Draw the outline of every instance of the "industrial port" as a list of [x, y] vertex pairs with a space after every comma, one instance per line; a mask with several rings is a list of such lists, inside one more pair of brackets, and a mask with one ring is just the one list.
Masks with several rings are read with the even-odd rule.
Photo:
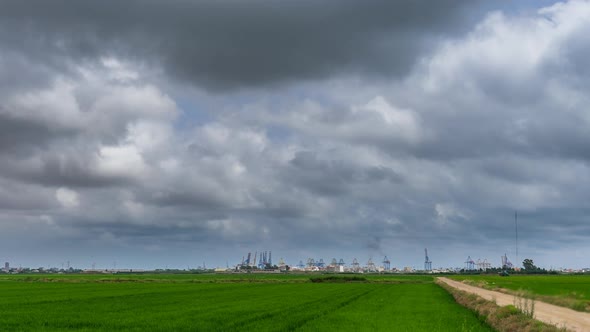
[[[277, 262], [273, 261], [273, 253], [269, 250], [248, 252], [237, 264], [232, 265], [228, 264], [224, 267], [207, 267], [205, 262], [194, 268], [179, 269], [175, 268], [140, 269], [136, 268], [117, 268], [115, 262], [112, 267], [104, 268], [98, 267], [93, 262], [91, 268], [81, 268], [70, 266], [70, 262], [62, 263], [60, 267], [15, 267], [6, 261], [0, 270], [0, 274], [39, 273], [145, 273], [157, 272], [188, 273], [194, 272], [199, 273], [206, 272], [229, 273], [346, 273], [395, 273], [399, 274], [410, 273], [430, 274], [447, 273], [465, 273], [496, 272], [504, 270], [518, 271], [522, 268], [513, 263], [506, 254], [500, 256], [497, 265], [486, 258], [473, 259], [469, 254], [464, 261], [458, 260], [459, 264], [453, 267], [441, 267], [433, 268], [433, 262], [429, 256], [428, 249], [424, 247], [424, 262], [419, 267], [413, 266], [396, 266], [394, 261], [390, 260], [386, 254], [381, 260], [370, 256], [365, 260], [353, 256], [350, 260], [335, 257], [328, 260], [310, 257], [296, 261], [288, 262], [281, 257]], [[590, 268], [574, 269], [560, 267], [556, 269], [551, 268], [545, 272], [575, 273], [590, 273]]]
[[423, 268], [418, 268], [411, 266], [396, 267], [387, 256], [383, 256], [383, 260], [377, 260], [370, 256], [365, 262], [354, 257], [348, 262], [343, 258], [333, 258], [329, 260], [318, 258], [309, 257], [294, 264], [289, 264], [282, 258], [275, 264], [273, 264], [272, 257], [272, 251], [262, 251], [248, 252], [234, 268], [217, 268], [219, 272], [223, 271], [246, 272], [267, 272], [271, 271], [282, 272], [321, 272], [344, 273], [413, 273], [417, 272], [424, 273], [451, 273], [475, 271], [486, 271], [492, 269], [519, 269], [508, 258], [507, 254], [502, 255], [499, 261], [499, 265], [495, 266], [486, 258], [474, 260], [469, 255], [464, 262], [462, 267], [433, 268], [433, 263], [429, 256], [427, 247], [424, 250], [424, 257]]

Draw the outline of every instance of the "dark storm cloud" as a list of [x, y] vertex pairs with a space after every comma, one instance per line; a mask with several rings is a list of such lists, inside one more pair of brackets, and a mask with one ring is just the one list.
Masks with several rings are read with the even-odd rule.
[[289, 163], [288, 167], [282, 170], [282, 174], [284, 181], [295, 187], [300, 187], [310, 191], [316, 194], [330, 196], [347, 195], [352, 191], [355, 184], [367, 184], [372, 185], [377, 182], [384, 181], [389, 184], [393, 184], [398, 183], [403, 180], [402, 177], [390, 168], [379, 166], [373, 166], [364, 168], [349, 161], [342, 160], [322, 159], [319, 153], [312, 151], [299, 151]]
[[43, 146], [49, 143], [48, 141], [55, 138], [72, 136], [76, 133], [70, 130], [59, 128], [52, 128], [41, 121], [32, 121], [29, 119], [9, 114], [3, 113], [1, 104], [0, 107], [0, 154], [9, 153], [18, 155], [30, 150], [30, 149]]
[[466, 21], [474, 20], [467, 15], [474, 7], [474, 1], [455, 0], [437, 1], [386, 1], [382, 0], [362, 1], [204, 1], [103, 1], [97, 2], [63, 1], [33, 1], [3, 1], [0, 13], [0, 42], [6, 47], [18, 49], [37, 62], [48, 62], [58, 66], [61, 60], [68, 59], [75, 62], [89, 60], [102, 56], [115, 54], [162, 64], [172, 75], [212, 89], [265, 86], [278, 82], [325, 78], [347, 74], [367, 74], [379, 76], [399, 75], [407, 73], [418, 56], [433, 46], [436, 39], [464, 29]]
[[40, 189], [36, 186], [24, 185], [0, 177], [0, 214], [8, 210], [20, 210], [25, 211], [32, 210], [45, 211], [56, 207], [57, 203], [54, 198], [53, 193], [44, 189]]
[[[507, 103], [496, 90], [485, 90], [490, 96], [490, 100], [470, 107], [478, 108], [477, 112], [466, 113], [457, 118], [457, 114], [441, 112], [433, 112], [424, 118], [424, 125], [430, 129], [430, 137], [412, 147], [410, 153], [422, 158], [438, 160], [449, 160], [467, 158], [483, 159], [492, 156], [504, 156], [508, 154], [518, 156], [527, 156], [532, 159], [548, 157], [570, 159], [589, 160], [589, 152], [584, 146], [588, 139], [587, 125], [578, 112], [562, 113], [560, 105], [551, 105], [552, 101], [547, 99], [543, 105], [536, 104], [540, 100], [544, 100], [543, 96], [536, 97], [526, 109], [515, 112], [520, 103]], [[385, 143], [384, 148], [392, 152], [399, 151], [395, 145]], [[521, 127], [518, 122], [525, 118]], [[439, 105], [432, 105], [433, 109]]]
[[[30, 54], [24, 50], [20, 50], [12, 49], [9, 42], [0, 37], [1, 43], [3, 46], [0, 55], [0, 96], [5, 97], [20, 91], [37, 88], [45, 86], [52, 80], [56, 69], [46, 65], [46, 61], [41, 58], [35, 62], [29, 61]], [[1, 37], [7, 31], [0, 31]]]
[[69, 156], [62, 155], [58, 156], [52, 155], [51, 152], [43, 154], [37, 153], [39, 157], [34, 164], [29, 163], [25, 160], [12, 159], [11, 162], [5, 161], [0, 163], [0, 169], [7, 175], [26, 183], [39, 184], [45, 186], [65, 186], [74, 188], [85, 187], [96, 188], [108, 186], [125, 186], [133, 183], [132, 179], [122, 176], [110, 176], [102, 174], [93, 170], [92, 158], [86, 151], [79, 151], [78, 153], [74, 152]]
[[142, 195], [147, 197], [139, 197], [147, 203], [160, 206], [187, 207], [193, 209], [204, 209], [212, 211], [224, 208], [228, 208], [222, 197], [215, 197], [218, 196], [215, 192], [204, 192], [196, 190], [198, 188], [192, 188], [192, 190], [179, 191], [178, 189], [167, 191], [161, 191], [154, 193], [142, 193]]

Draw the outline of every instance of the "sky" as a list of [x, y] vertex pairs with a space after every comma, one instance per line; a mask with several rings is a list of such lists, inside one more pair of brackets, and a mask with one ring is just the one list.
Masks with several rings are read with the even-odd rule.
[[[235, 265], [249, 252], [271, 251], [275, 263], [281, 257], [291, 266], [311, 258], [382, 261], [386, 254], [394, 267], [423, 267], [425, 247], [435, 267], [463, 267], [467, 257], [489, 260], [496, 267], [505, 252], [514, 264], [528, 257], [543, 268], [590, 267], [590, 109], [590, 2], [442, 0], [438, 1], [332, 0], [318, 1], [252, 0], [88, 1], [0, 0], [0, 259], [14, 266], [58, 267], [66, 262], [77, 268], [187, 268]], [[516, 251], [515, 210], [518, 214], [518, 257]]]

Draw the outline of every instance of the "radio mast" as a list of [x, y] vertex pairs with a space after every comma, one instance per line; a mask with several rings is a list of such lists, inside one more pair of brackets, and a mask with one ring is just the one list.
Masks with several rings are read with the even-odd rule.
[[518, 256], [518, 232], [517, 215], [517, 211], [515, 211], [515, 238], [516, 256], [516, 263], [518, 267], [518, 261], [519, 263]]

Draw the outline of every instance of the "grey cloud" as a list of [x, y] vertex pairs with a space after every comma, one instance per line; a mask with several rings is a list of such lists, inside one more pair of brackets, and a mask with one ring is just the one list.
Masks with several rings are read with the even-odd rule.
[[[39, 67], [23, 74], [23, 84], [11, 89], [0, 76], [0, 96], [28, 95], [37, 102], [41, 91], [51, 91], [56, 80], [65, 79], [72, 87], [63, 99], [73, 100], [76, 122], [60, 112], [65, 106], [57, 102], [46, 114], [32, 106], [23, 113], [12, 103], [11, 114], [0, 108], [0, 230], [0, 251], [10, 251], [9, 238], [31, 238], [63, 256], [72, 240], [85, 256], [115, 257], [131, 252], [143, 265], [193, 262], [204, 260], [234, 264], [248, 251], [271, 249], [292, 264], [307, 258], [379, 259], [386, 253], [396, 267], [421, 265], [425, 246], [437, 266], [462, 265], [467, 255], [499, 261], [499, 255], [513, 251], [513, 211], [519, 209], [523, 253], [548, 267], [547, 251], [569, 251], [564, 241], [587, 250], [587, 198], [590, 194], [590, 171], [585, 144], [588, 140], [586, 76], [575, 68], [585, 64], [586, 47], [570, 45], [581, 37], [553, 41], [566, 51], [557, 57], [541, 56], [535, 65], [519, 47], [529, 35], [536, 13], [502, 19], [525, 30], [509, 30], [518, 42], [497, 50], [499, 29], [480, 29], [421, 53], [428, 38], [450, 34], [463, 23], [452, 27], [445, 22], [466, 7], [456, 1], [451, 13], [437, 7], [443, 3], [402, 2], [339, 3], [329, 2], [288, 4], [288, 8], [254, 2], [247, 6], [233, 2], [168, 2], [166, 6], [157, 2], [97, 3], [66, 3], [50, 8], [40, 2], [26, 27], [17, 20], [27, 10], [15, 1], [0, 14], [2, 24], [27, 37], [21, 42], [2, 29], [0, 42]], [[174, 102], [163, 92], [168, 82], [150, 81], [141, 73], [143, 61], [161, 62], [170, 73], [209, 88], [264, 86], [269, 90], [254, 89], [221, 96], [197, 92], [198, 108], [207, 108], [208, 116], [194, 115], [189, 101], [177, 119]], [[95, 60], [103, 55], [131, 63], [139, 78], [123, 82], [108, 77], [111, 73]], [[62, 187], [78, 195], [78, 204], [59, 204], [55, 191]], [[390, 57], [395, 47], [408, 47], [398, 58]], [[85, 71], [98, 78], [95, 83], [82, 77]], [[392, 82], [374, 79], [380, 75], [397, 78]], [[36, 74], [43, 78], [39, 85], [30, 82]], [[46, 47], [47, 60], [35, 51]], [[361, 81], [339, 79], [353, 74]], [[320, 31], [322, 21], [335, 23]], [[273, 83], [296, 82], [288, 88]], [[508, 49], [522, 56], [505, 56]], [[194, 31], [193, 43], [184, 43]], [[293, 51], [310, 49], [303, 56]], [[543, 34], [541, 41], [557, 35]], [[279, 71], [285, 61], [293, 64]], [[406, 69], [411, 75], [399, 79]], [[117, 16], [124, 9], [137, 9]], [[66, 72], [78, 66], [79, 73]]]
[[47, 186], [87, 187], [94, 188], [106, 186], [121, 186], [128, 185], [135, 182], [128, 177], [102, 174], [94, 170], [93, 162], [95, 162], [93, 156], [85, 151], [68, 151], [72, 155], [67, 155], [63, 154], [59, 156], [51, 154], [56, 150], [51, 150], [43, 154], [39, 152], [36, 153], [40, 158], [33, 162], [25, 160], [19, 160], [13, 157], [10, 162], [8, 161], [0, 162], [0, 166], [6, 174], [25, 182]]
[[0, 154], [5, 153], [9, 154], [22, 155], [25, 151], [49, 145], [51, 139], [62, 137], [62, 138], [74, 136], [75, 131], [64, 128], [54, 128], [41, 121], [37, 121], [4, 113], [0, 105]]
[[382, 166], [376, 166], [368, 169], [365, 174], [364, 178], [370, 181], [387, 181], [391, 183], [398, 183], [403, 181], [403, 177], [391, 168]]
[[174, 190], [170, 191], [161, 191], [149, 194], [144, 193], [145, 197], [138, 197], [144, 202], [161, 206], [170, 206], [187, 207], [193, 209], [206, 209], [210, 211], [229, 207], [228, 206], [228, 202], [216, 192], [211, 191], [205, 192], [199, 190], [199, 188], [193, 188], [183, 191]]
[[47, 86], [51, 81], [56, 70], [46, 65], [41, 61], [37, 62], [30, 61], [28, 54], [24, 54], [18, 51], [14, 51], [7, 47], [3, 47], [0, 53], [0, 96], [6, 97], [13, 93], [19, 92], [25, 90]]
[[247, 216], [252, 219], [262, 218], [266, 218], [282, 223], [302, 219], [314, 214], [314, 203], [313, 198], [294, 188], [284, 188], [280, 191], [271, 191], [271, 192], [254, 189], [252, 194], [262, 205], [255, 207], [238, 209], [234, 212], [243, 216]]
[[0, 177], [0, 212], [5, 211], [45, 211], [54, 209], [58, 205], [53, 191], [45, 189], [41, 189], [35, 186], [28, 185], [24, 185], [20, 183]]
[[[124, 82], [112, 80], [108, 77], [118, 73], [116, 68], [90, 66], [83, 68], [85, 75], [66, 77], [61, 73], [53, 73], [52, 79], [0, 90], [3, 99], [0, 106], [0, 171], [4, 176], [18, 179], [24, 183], [39, 184], [43, 186], [94, 187], [131, 185], [142, 174], [129, 172], [129, 155], [143, 148], [132, 145], [131, 150], [125, 150], [132, 140], [147, 140], [143, 147], [150, 151], [144, 151], [145, 159], [149, 161], [151, 150], [157, 150], [157, 142], [165, 140], [171, 122], [174, 118], [176, 110], [174, 102], [159, 90], [146, 82], [130, 81]], [[132, 157], [137, 165], [142, 166], [142, 157]], [[35, 70], [20, 68], [26, 74], [35, 75]]]
[[379, 165], [364, 166], [356, 165], [351, 161], [338, 158], [327, 153], [315, 151], [300, 151], [295, 154], [294, 158], [290, 160], [288, 167], [281, 171], [285, 181], [295, 187], [300, 187], [317, 194], [330, 196], [349, 195], [355, 185], [370, 186], [382, 181], [389, 185], [394, 185], [403, 180], [402, 176], [390, 168]]
[[369, 249], [380, 254], [384, 254], [383, 253], [381, 246], [381, 239], [379, 236], [375, 236], [367, 242], [367, 245], [368, 249]]
[[153, 63], [162, 63], [171, 75], [210, 89], [240, 88], [256, 86], [270, 86], [275, 83], [340, 76], [345, 73], [383, 77], [407, 73], [419, 55], [428, 50], [436, 39], [463, 30], [469, 13], [476, 14], [474, 1], [333, 1], [320, 2], [252, 1], [200, 1], [196, 2], [178, 1], [131, 1], [122, 3], [117, 1], [88, 2], [62, 1], [48, 3], [44, 1], [5, 1], [0, 19], [4, 32], [0, 34], [0, 42], [13, 48], [19, 48], [36, 62], [65, 58], [75, 62], [88, 60], [113, 53]]
[[347, 186], [352, 181], [354, 169], [342, 165], [337, 161], [324, 161], [318, 160], [317, 156], [312, 152], [298, 152], [290, 162], [293, 167], [293, 172], [286, 174], [286, 178], [292, 181], [293, 185], [302, 187], [323, 195], [333, 195], [344, 194], [348, 191]]

